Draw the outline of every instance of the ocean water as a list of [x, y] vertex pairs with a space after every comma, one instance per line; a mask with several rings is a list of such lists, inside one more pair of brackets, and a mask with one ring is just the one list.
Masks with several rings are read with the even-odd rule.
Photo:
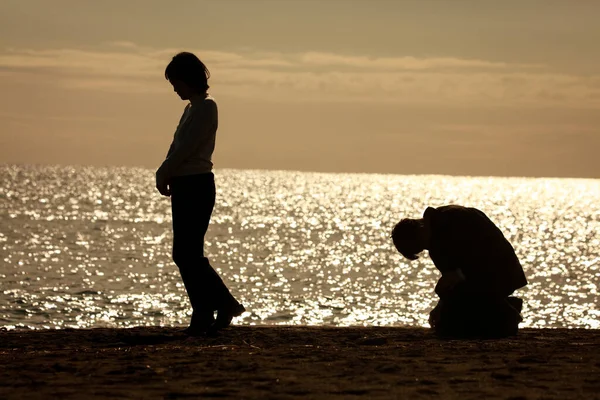
[[[403, 216], [419, 217], [427, 206], [459, 204], [481, 208], [502, 230], [518, 252], [530, 284], [516, 293], [525, 300], [523, 327], [600, 328], [600, 180], [448, 177], [357, 174], [327, 174], [273, 171], [217, 170], [217, 202], [206, 244], [207, 254], [233, 292], [249, 310], [238, 319], [237, 324], [364, 325], [427, 326], [427, 317], [437, 300], [433, 290], [439, 275], [427, 255], [410, 264], [395, 251], [389, 237], [391, 228]], [[126, 327], [144, 325], [185, 326], [191, 312], [177, 269], [171, 261], [170, 201], [154, 191], [153, 171], [145, 169], [2, 165], [0, 171], [0, 328]]]

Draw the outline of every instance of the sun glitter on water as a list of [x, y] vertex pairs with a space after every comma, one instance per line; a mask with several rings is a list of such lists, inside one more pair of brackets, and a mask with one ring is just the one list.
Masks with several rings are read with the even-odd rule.
[[[217, 202], [206, 244], [207, 254], [236, 295], [249, 311], [236, 321], [241, 324], [360, 325], [404, 325], [427, 326], [427, 317], [437, 300], [432, 290], [439, 275], [427, 256], [409, 264], [394, 251], [389, 237], [392, 226], [403, 216], [418, 217], [428, 205], [461, 204], [479, 208], [488, 214], [513, 244], [525, 268], [530, 285], [517, 294], [525, 299], [524, 327], [600, 327], [598, 284], [600, 280], [600, 204], [600, 180], [572, 179], [474, 178], [461, 177], [354, 174], [325, 174], [275, 171], [217, 170], [216, 174], [218, 190]], [[91, 168], [2, 166], [0, 256], [1, 301], [6, 305], [0, 312], [0, 327], [75, 327], [185, 324], [190, 316], [187, 300], [177, 270], [170, 258], [171, 233], [169, 201], [155, 193], [151, 170], [127, 168]]]

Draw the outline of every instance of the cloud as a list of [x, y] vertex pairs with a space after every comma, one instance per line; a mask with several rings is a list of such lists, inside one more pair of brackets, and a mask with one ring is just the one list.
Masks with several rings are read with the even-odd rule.
[[544, 67], [540, 65], [522, 64], [511, 64], [472, 59], [465, 59], [446, 57], [441, 57], [421, 58], [405, 56], [406, 57], [379, 57], [351, 56], [314, 52], [307, 52], [299, 57], [300, 61], [305, 65], [338, 67], [342, 66], [372, 70], [419, 70], [442, 69], [451, 69], [455, 68], [466, 69], [497, 69], [512, 68], [516, 67], [521, 68], [540, 68]]
[[0, 68], [19, 68], [25, 71], [35, 69], [42, 69], [58, 71], [65, 71], [75, 73], [84, 73], [91, 76], [143, 77], [155, 76], [157, 69], [162, 68], [165, 61], [155, 54], [136, 51], [95, 51], [75, 49], [29, 50], [19, 50], [9, 49], [0, 55]]
[[[384, 102], [457, 106], [511, 106], [600, 108], [600, 75], [590, 76], [556, 73], [540, 65], [518, 64], [446, 57], [383, 57], [378, 58], [314, 52], [298, 53], [238, 52], [200, 50], [195, 52], [207, 63], [212, 73], [211, 83], [216, 92], [232, 96], [283, 101], [349, 101]], [[164, 67], [179, 49], [157, 49], [139, 46], [130, 42], [112, 42], [95, 48], [30, 50], [26, 49], [7, 49], [0, 53], [0, 79], [13, 79], [20, 74], [42, 74], [55, 77], [51, 82], [75, 89], [88, 90], [152, 92], [165, 90]]]

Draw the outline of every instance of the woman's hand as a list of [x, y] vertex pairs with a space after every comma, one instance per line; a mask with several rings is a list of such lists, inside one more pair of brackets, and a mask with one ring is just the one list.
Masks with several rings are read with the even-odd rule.
[[156, 171], [156, 188], [157, 188], [161, 195], [169, 197], [171, 194], [169, 186], [168, 177], [166, 173], [160, 168]]

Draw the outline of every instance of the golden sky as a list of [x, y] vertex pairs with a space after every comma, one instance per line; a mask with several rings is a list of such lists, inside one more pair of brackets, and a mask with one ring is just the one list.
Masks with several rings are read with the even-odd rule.
[[0, 0], [0, 162], [21, 163], [159, 166], [165, 154], [184, 106], [164, 79], [164, 68], [176, 51], [194, 51], [211, 69], [211, 92], [219, 104], [220, 123], [214, 160], [216, 168], [284, 169], [333, 172], [370, 172], [415, 174], [586, 177], [600, 178], [600, 50], [600, 1], [495, 0], [180, 0], [173, 2], [154, 0]]

